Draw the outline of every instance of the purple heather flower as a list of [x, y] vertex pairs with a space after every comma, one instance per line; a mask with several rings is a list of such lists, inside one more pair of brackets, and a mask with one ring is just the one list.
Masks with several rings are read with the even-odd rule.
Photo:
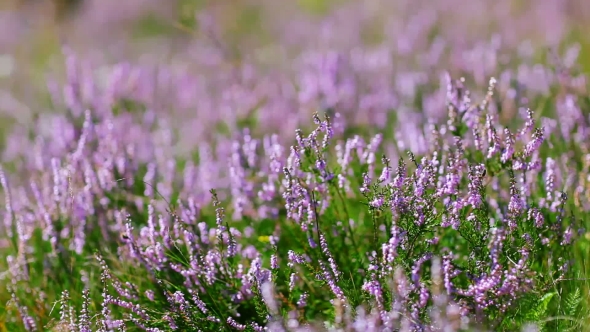
[[528, 212], [528, 219], [534, 222], [535, 227], [540, 228], [543, 226], [544, 222], [544, 218], [542, 214], [539, 210], [535, 208], [531, 208]]
[[294, 264], [301, 264], [305, 263], [305, 261], [303, 257], [295, 253], [294, 251], [290, 250], [289, 249], [288, 256], [289, 261], [288, 266], [293, 268]]
[[543, 130], [541, 129], [536, 129], [533, 134], [532, 136], [532, 140], [525, 146], [523, 153], [524, 158], [531, 156], [534, 151], [538, 150], [540, 146], [543, 142], [544, 141], [544, 137]]
[[148, 290], [144, 292], [145, 296], [151, 301], [154, 301], [155, 297], [154, 297], [155, 295], [153, 291], [152, 290]]
[[382, 196], [378, 197], [377, 197], [370, 202], [369, 205], [374, 208], [378, 209], [382, 207], [385, 201], [384, 202], [384, 197], [380, 197]]
[[523, 128], [519, 134], [519, 136], [523, 136], [531, 132], [532, 132], [533, 129], [535, 125], [534, 115], [532, 110], [531, 109], [527, 109], [527, 119]]
[[569, 226], [568, 226], [563, 235], [563, 239], [561, 243], [559, 244], [563, 245], [561, 246], [568, 245], [572, 242], [573, 233], [573, 229], [571, 225]]
[[382, 162], [384, 166], [384, 167], [380, 176], [378, 180], [381, 184], [382, 183], [386, 181], [389, 180], [390, 174], [390, 159], [384, 156], [382, 158]]
[[379, 282], [375, 280], [371, 281], [368, 281], [363, 284], [362, 289], [367, 292], [372, 296], [376, 298], [377, 302], [380, 303], [382, 302], [382, 290], [381, 286]]
[[515, 140], [512, 134], [509, 130], [508, 128], [504, 128], [505, 144], [505, 146], [502, 153], [500, 158], [501, 162], [505, 163], [509, 160], [510, 160], [512, 156], [514, 153], [514, 148]]
[[522, 199], [516, 187], [516, 182], [513, 178], [510, 181], [510, 199], [508, 207], [509, 212], [515, 215], [517, 215], [521, 213], [525, 207], [525, 203]]
[[247, 327], [246, 325], [238, 323], [232, 317], [228, 317], [227, 320], [227, 324], [233, 328], [239, 331], [244, 331]]
[[360, 189], [361, 193], [365, 194], [368, 193], [369, 189], [369, 187], [371, 184], [371, 178], [370, 178], [368, 173], [364, 173], [363, 176], [363, 181], [362, 186]]
[[482, 202], [483, 198], [482, 197], [480, 191], [483, 187], [483, 179], [485, 168], [486, 167], [482, 164], [470, 167], [469, 174], [469, 181], [468, 185], [469, 191], [467, 199], [467, 203], [473, 206], [474, 208], [478, 208]]
[[494, 155], [500, 152], [500, 145], [498, 136], [496, 130], [494, 126], [493, 118], [489, 113], [486, 117], [486, 124], [488, 143], [489, 146], [487, 156], [488, 159], [492, 158]]

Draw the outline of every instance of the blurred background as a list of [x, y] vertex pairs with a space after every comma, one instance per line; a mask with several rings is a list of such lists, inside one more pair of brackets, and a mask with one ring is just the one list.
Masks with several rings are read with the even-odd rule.
[[464, 75], [479, 86], [485, 86], [490, 76], [497, 75], [515, 57], [524, 57], [546, 62], [546, 49], [562, 53], [573, 44], [582, 73], [590, 70], [590, 0], [483, 0], [477, 1], [455, 0], [295, 0], [287, 1], [265, 0], [0, 0], [0, 130], [15, 122], [27, 122], [37, 113], [46, 111], [48, 107], [46, 92], [53, 82], [62, 82], [67, 79], [66, 56], [70, 51], [99, 68], [98, 64], [131, 63], [173, 67], [184, 73], [188, 73], [210, 80], [247, 63], [260, 72], [278, 70], [281, 74], [300, 70], [294, 63], [303, 61], [301, 54], [311, 51], [331, 51], [352, 54], [362, 46], [362, 51], [383, 49], [392, 60], [392, 73], [406, 78], [415, 71], [427, 72], [447, 70], [455, 75]]
[[[411, 49], [412, 32], [418, 39], [423, 29], [431, 36], [439, 35], [453, 45], [460, 46], [485, 41], [492, 37], [498, 38], [508, 47], [528, 41], [535, 47], [553, 47], [574, 42], [580, 42], [583, 54], [588, 55], [590, 16], [590, 0], [482, 0], [478, 1], [450, 0], [433, 1], [429, 0], [298, 0], [286, 1], [262, 0], [0, 0], [0, 77], [12, 76], [15, 72], [33, 74], [46, 72], [50, 61], [61, 53], [61, 47], [65, 44], [81, 52], [101, 51], [105, 55], [128, 58], [147, 53], [157, 54], [184, 53], [198, 40], [207, 39], [209, 43], [223, 45], [231, 58], [247, 55], [251, 56], [272, 44], [277, 52], [286, 49], [308, 48], [315, 42], [321, 44], [322, 40], [331, 42], [326, 46], [343, 48], [356, 46], [360, 43], [377, 43], [389, 40], [390, 44], [408, 44], [407, 51], [417, 53], [418, 49]], [[400, 40], [400, 34], [404, 35], [410, 41]]]

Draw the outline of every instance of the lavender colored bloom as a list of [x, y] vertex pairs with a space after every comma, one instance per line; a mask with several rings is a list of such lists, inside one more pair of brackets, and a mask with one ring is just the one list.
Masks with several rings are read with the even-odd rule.
[[469, 191], [467, 199], [467, 204], [471, 204], [474, 208], [478, 208], [482, 202], [482, 197], [480, 192], [483, 187], [483, 179], [485, 170], [485, 166], [480, 164], [475, 166], [470, 167], [469, 176], [469, 183], [468, 185]]
[[242, 324], [240, 324], [233, 319], [232, 317], [228, 317], [227, 320], [227, 324], [233, 328], [239, 331], [244, 331], [247, 327], [246, 325]]
[[515, 151], [514, 148], [515, 140], [512, 134], [507, 127], [504, 130], [505, 140], [505, 144], [500, 160], [504, 163], [505, 163], [509, 160], [510, 160]]
[[383, 155], [382, 162], [384, 166], [384, 167], [380, 176], [378, 180], [379, 180], [380, 183], [382, 183], [388, 180], [389, 180], [390, 174], [390, 159], [384, 156]]
[[523, 153], [524, 157], [528, 157], [531, 156], [534, 151], [538, 150], [540, 146], [543, 142], [544, 141], [544, 137], [543, 130], [541, 129], [536, 129], [533, 134], [532, 136], [532, 140], [526, 145]]

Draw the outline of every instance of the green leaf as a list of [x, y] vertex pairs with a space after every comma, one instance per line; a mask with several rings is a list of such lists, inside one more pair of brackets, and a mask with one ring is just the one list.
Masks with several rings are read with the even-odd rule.
[[568, 296], [565, 301], [565, 311], [567, 315], [572, 316], [576, 316], [578, 307], [581, 302], [582, 298], [581, 293], [579, 288], [576, 288], [575, 291]]
[[531, 310], [526, 314], [525, 319], [528, 322], [533, 322], [538, 324], [539, 330], [543, 330], [544, 326], [544, 322], [540, 322], [545, 316], [547, 312], [548, 306], [552, 299], [556, 295], [555, 291], [547, 294], [540, 298], [535, 307], [531, 308]]

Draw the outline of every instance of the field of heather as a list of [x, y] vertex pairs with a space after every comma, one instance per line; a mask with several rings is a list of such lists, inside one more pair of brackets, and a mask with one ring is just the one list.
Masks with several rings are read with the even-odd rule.
[[590, 331], [590, 35], [590, 2], [583, 0], [311, 0], [289, 1], [257, 0], [61, 0], [43, 1], [7, 0], [0, 5], [0, 332], [180, 331], [319, 332]]

